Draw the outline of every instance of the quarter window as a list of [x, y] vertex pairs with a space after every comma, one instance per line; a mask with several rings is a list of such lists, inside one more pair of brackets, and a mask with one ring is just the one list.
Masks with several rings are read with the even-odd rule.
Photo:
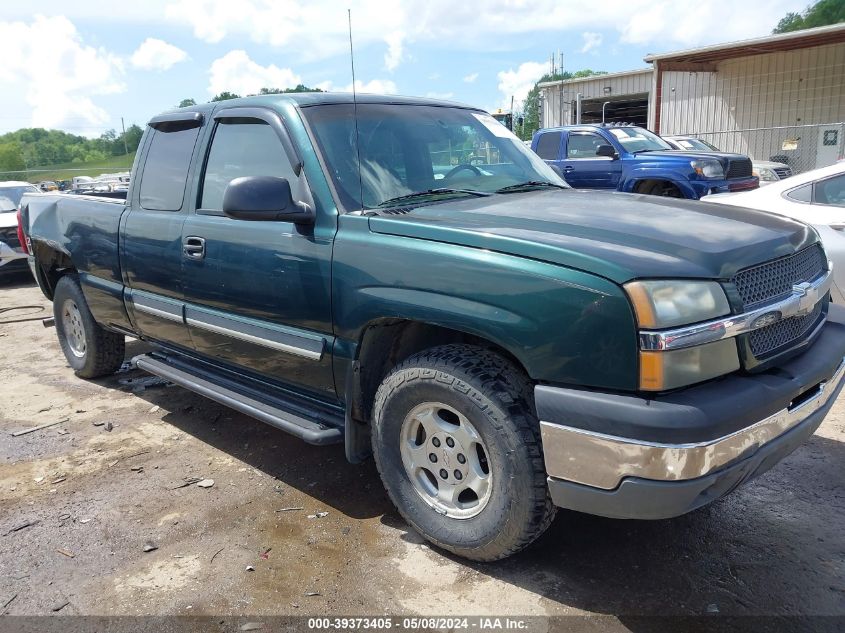
[[787, 197], [796, 201], [809, 203], [812, 199], [812, 190], [813, 184], [811, 183], [793, 189], [786, 193]]
[[548, 132], [540, 135], [537, 144], [536, 152], [539, 157], [545, 160], [557, 160], [559, 156], [559, 151], [562, 132]]
[[220, 119], [217, 125], [209, 152], [202, 184], [201, 209], [222, 211], [223, 196], [227, 186], [233, 179], [246, 176], [273, 176], [286, 178], [292, 185], [296, 178], [283, 146], [274, 129], [267, 123], [259, 119], [247, 118]]
[[159, 129], [154, 131], [141, 179], [140, 190], [140, 204], [143, 209], [154, 210], [179, 211], [182, 207], [185, 187], [192, 154], [199, 130], [199, 126], [193, 125], [189, 128], [178, 128], [168, 131]]

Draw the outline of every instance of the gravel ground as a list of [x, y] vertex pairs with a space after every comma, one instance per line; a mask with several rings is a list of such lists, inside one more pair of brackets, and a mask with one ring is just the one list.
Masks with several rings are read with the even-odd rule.
[[[562, 511], [547, 534], [526, 552], [499, 564], [470, 564], [431, 549], [396, 515], [371, 463], [355, 467], [345, 462], [342, 447], [317, 448], [177, 387], [158, 384], [136, 369], [94, 382], [76, 378], [63, 360], [53, 329], [31, 322], [0, 326], [2, 398], [0, 426], [0, 614], [162, 615], [487, 614], [545, 615], [610, 614], [617, 629], [636, 629], [637, 615], [845, 615], [845, 401], [841, 398], [815, 436], [777, 467], [724, 500], [679, 519], [652, 522], [616, 521]], [[48, 303], [26, 277], [0, 287], [0, 307]], [[11, 432], [56, 421], [60, 424], [15, 438]], [[132, 341], [127, 344], [127, 358], [146, 350], [143, 343]], [[214, 486], [203, 488], [190, 481], [211, 478]]]

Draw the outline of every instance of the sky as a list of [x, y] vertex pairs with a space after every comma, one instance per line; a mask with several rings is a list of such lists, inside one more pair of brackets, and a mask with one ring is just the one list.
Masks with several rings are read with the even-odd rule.
[[588, 69], [614, 72], [646, 67], [644, 55], [768, 35], [785, 13], [804, 9], [809, 0], [777, 0], [742, 2], [731, 0], [485, 0], [470, 2], [435, 0], [349, 0], [345, 2], [280, 0], [139, 0], [109, 3], [102, 0], [4, 0], [0, 5], [0, 133], [24, 127], [46, 127], [91, 136], [132, 123], [142, 124], [187, 97], [202, 103], [225, 89], [239, 94], [256, 93], [263, 87], [287, 88], [299, 83], [336, 91], [351, 90], [347, 10], [351, 8], [357, 89], [361, 92], [391, 93], [456, 100], [491, 110], [521, 101], [536, 80], [550, 68], [549, 56], [562, 54], [564, 70]]

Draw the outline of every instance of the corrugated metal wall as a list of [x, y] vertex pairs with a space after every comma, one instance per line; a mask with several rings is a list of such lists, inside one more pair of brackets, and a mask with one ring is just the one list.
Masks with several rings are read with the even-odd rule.
[[[575, 123], [575, 113], [573, 104], [578, 93], [582, 93], [584, 99], [608, 97], [613, 98], [650, 92], [652, 85], [652, 69], [640, 70], [587, 78], [580, 80], [571, 80], [541, 88], [542, 102], [542, 127], [552, 127]], [[604, 92], [604, 87], [610, 87], [610, 94]]]
[[[785, 151], [799, 153], [810, 168], [819, 162], [814, 159], [820, 129], [796, 127], [845, 121], [845, 44], [840, 43], [796, 50], [744, 57], [717, 63], [717, 72], [696, 72], [664, 71], [662, 75], [662, 101], [660, 115], [660, 131], [661, 135], [684, 134], [708, 135], [708, 139], [727, 151], [738, 151], [762, 160], [785, 152], [784, 148], [796, 143], [798, 148]], [[759, 128], [779, 128], [793, 126], [793, 129], [765, 132]]]

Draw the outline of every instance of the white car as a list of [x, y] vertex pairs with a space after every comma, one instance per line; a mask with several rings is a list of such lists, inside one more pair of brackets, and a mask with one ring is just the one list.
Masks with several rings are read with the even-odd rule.
[[39, 188], [27, 182], [15, 181], [0, 182], [0, 278], [27, 270], [27, 257], [22, 248], [18, 238], [17, 210], [24, 193], [36, 193], [40, 192]]
[[831, 292], [834, 302], [845, 305], [845, 296], [842, 292], [845, 287], [845, 160], [836, 164], [793, 176], [787, 180], [774, 183], [767, 187], [745, 192], [717, 194], [701, 197], [703, 201], [763, 210], [792, 218], [810, 224], [818, 231], [829, 259], [833, 262], [834, 284]]
[[[792, 176], [792, 170], [787, 164], [770, 161], [760, 161], [752, 159], [752, 165], [753, 175], [758, 177], [760, 186], [765, 186]], [[708, 142], [696, 137], [680, 136], [668, 136], [662, 138], [676, 150], [693, 151], [721, 151], [715, 146]]]

